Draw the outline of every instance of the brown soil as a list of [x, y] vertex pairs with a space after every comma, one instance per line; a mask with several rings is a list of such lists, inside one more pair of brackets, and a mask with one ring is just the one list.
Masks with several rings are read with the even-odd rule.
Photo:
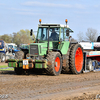
[[77, 75], [67, 74], [62, 74], [58, 76], [50, 76], [43, 74], [45, 75], [32, 74], [28, 76], [29, 75], [17, 75], [13, 72], [15, 71], [7, 71], [5, 72], [0, 72], [0, 95], [6, 95], [7, 93], [8, 97], [7, 100], [94, 100], [94, 99], [96, 100], [96, 95], [99, 94], [100, 94], [100, 72], [94, 72], [82, 74]]

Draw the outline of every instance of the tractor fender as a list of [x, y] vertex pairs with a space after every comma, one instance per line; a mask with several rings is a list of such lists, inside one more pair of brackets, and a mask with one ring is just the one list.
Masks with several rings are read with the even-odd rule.
[[60, 53], [62, 57], [62, 54], [60, 50], [58, 49], [52, 49], [52, 51], [56, 51]]
[[72, 44], [78, 44], [78, 42], [70, 42], [69, 46], [70, 48]]

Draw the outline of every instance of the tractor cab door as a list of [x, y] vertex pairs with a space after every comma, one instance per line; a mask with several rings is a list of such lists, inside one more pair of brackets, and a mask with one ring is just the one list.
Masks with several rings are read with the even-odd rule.
[[65, 33], [68, 31], [68, 28], [61, 28], [60, 33], [60, 41], [58, 47], [58, 49], [63, 53], [61, 54], [66, 54], [68, 50], [69, 46], [70, 41], [69, 43], [69, 37], [70, 37], [69, 33]]

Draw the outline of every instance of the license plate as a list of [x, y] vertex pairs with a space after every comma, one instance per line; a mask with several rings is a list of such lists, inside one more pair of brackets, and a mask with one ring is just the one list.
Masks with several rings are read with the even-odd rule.
[[23, 60], [23, 65], [28, 65], [28, 60]]

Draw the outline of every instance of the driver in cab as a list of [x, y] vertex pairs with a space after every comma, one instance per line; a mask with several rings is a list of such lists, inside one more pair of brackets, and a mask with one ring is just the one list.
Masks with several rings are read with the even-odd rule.
[[50, 38], [50, 39], [54, 40], [58, 40], [58, 36], [59, 37], [57, 33], [56, 33], [54, 28], [53, 27], [52, 32]]

